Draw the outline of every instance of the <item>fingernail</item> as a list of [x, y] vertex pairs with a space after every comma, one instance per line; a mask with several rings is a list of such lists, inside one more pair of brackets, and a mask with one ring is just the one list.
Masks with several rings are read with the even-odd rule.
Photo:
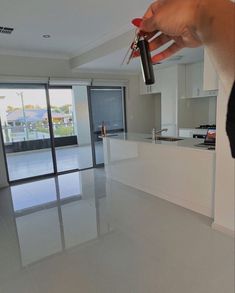
[[140, 27], [142, 22], [142, 18], [136, 18], [132, 20], [132, 24], [138, 28]]

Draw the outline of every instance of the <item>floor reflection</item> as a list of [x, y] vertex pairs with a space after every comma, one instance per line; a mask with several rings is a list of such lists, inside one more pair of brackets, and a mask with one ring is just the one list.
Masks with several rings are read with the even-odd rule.
[[54, 254], [63, 252], [65, 250], [97, 238], [100, 232], [107, 233], [110, 231], [110, 225], [106, 225], [101, 228], [99, 227], [100, 223], [97, 210], [99, 206], [98, 194], [101, 199], [105, 194], [105, 180], [103, 176], [95, 176], [95, 170], [89, 170], [84, 172], [76, 172], [52, 178], [18, 185], [10, 187], [13, 206], [22, 264], [23, 267], [41, 260]]
[[154, 293], [158, 292], [177, 293], [229, 293], [234, 291], [234, 239], [228, 237], [211, 229], [211, 219], [208, 218], [112, 180], [106, 180], [103, 169], [98, 169], [73, 173], [32, 183], [23, 184], [0, 190], [0, 293], [114, 293]]

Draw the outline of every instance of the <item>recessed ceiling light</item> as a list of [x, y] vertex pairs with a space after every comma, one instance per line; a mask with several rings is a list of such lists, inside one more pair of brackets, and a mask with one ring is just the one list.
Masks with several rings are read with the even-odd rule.
[[51, 35], [47, 34], [46, 34], [42, 36], [44, 37], [42, 38], [51, 38]]
[[0, 26], [0, 33], [5, 34], [11, 34], [14, 30], [14, 28]]

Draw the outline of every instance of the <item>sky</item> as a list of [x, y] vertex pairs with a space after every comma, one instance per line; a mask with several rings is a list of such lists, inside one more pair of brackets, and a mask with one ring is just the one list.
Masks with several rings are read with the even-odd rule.
[[[24, 106], [25, 105], [38, 105], [43, 108], [46, 108], [46, 94], [44, 89], [22, 89], [18, 88], [20, 89], [0, 89], [0, 97], [5, 97], [4, 99], [0, 99], [0, 107], [3, 106], [7, 107], [8, 105], [13, 107], [17, 107], [21, 108], [22, 106], [20, 95], [17, 95], [17, 93], [23, 93]], [[70, 89], [53, 89], [51, 90], [50, 91], [50, 104], [53, 106], [58, 106], [58, 107], [62, 106], [66, 104], [72, 104], [72, 90]]]

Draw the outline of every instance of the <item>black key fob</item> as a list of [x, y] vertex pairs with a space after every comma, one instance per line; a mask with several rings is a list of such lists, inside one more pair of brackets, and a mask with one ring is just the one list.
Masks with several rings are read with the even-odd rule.
[[142, 71], [145, 84], [147, 85], [151, 85], [155, 83], [154, 73], [153, 68], [152, 60], [151, 59], [151, 55], [149, 49], [149, 44], [147, 40], [143, 37], [140, 37], [139, 42], [138, 40], [137, 46], [139, 49], [141, 60]]

